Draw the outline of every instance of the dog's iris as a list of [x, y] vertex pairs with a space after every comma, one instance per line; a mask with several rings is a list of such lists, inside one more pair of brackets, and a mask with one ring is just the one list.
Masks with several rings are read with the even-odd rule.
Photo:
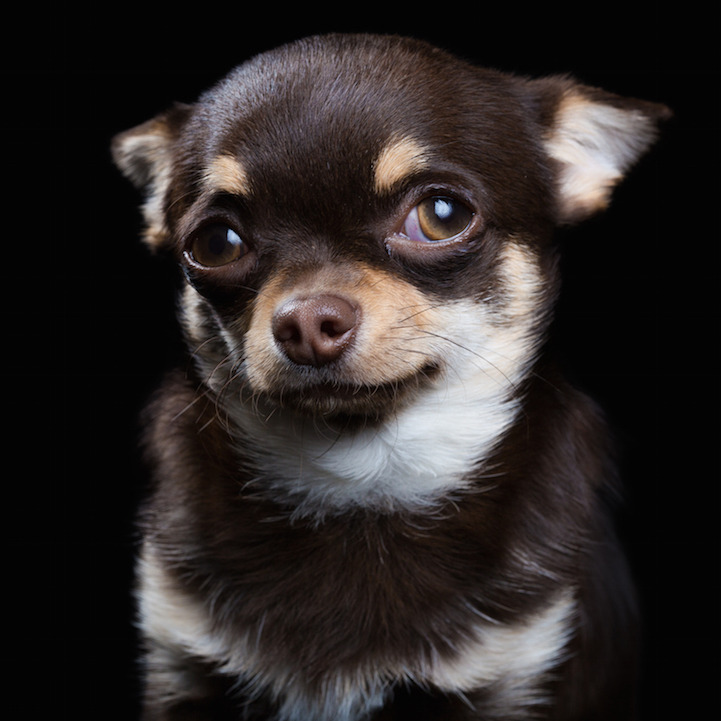
[[422, 242], [430, 242], [447, 240], [453, 238], [463, 232], [469, 225], [473, 217], [473, 212], [462, 203], [452, 198], [440, 196], [433, 196], [425, 199], [415, 206], [406, 219], [402, 232], [410, 239]]
[[200, 265], [207, 267], [218, 267], [233, 262], [246, 254], [246, 246], [237, 233], [226, 225], [216, 223], [204, 227], [195, 234], [191, 243], [190, 252], [193, 260]]

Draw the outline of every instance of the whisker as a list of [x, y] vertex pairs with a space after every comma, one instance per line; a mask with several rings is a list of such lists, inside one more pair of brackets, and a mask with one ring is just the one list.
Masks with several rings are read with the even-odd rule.
[[187, 191], [176, 198], [168, 206], [166, 212], [168, 212], [174, 208], [174, 206], [185, 200], [186, 198], [193, 197], [197, 192], [196, 188], [193, 187]]
[[194, 358], [201, 355], [201, 350], [206, 346], [216, 341], [222, 341], [221, 337], [217, 335], [214, 335], [207, 338], [198, 345], [191, 351], [190, 355]]
[[[517, 383], [512, 380], [507, 374], [480, 352], [476, 351], [461, 343], [453, 339], [435, 332], [421, 329], [422, 333], [439, 339], [457, 347], [466, 352], [476, 357], [495, 370], [502, 376], [514, 390], [517, 390]], [[483, 367], [479, 366], [480, 371], [487, 372]]]
[[439, 302], [435, 304], [424, 304], [417, 306], [408, 306], [401, 310], [407, 311], [412, 308], [420, 307], [420, 309], [412, 313], [406, 317], [401, 319], [398, 323], [404, 323], [426, 312], [434, 310], [439, 307], [443, 307], [444, 304]]
[[205, 398], [209, 393], [211, 389], [207, 389], [203, 391], [203, 392], [196, 396], [171, 418], [171, 422], [175, 422], [177, 420], [188, 411], [197, 403]]
[[198, 433], [202, 433], [206, 428], [212, 424], [215, 419], [216, 415], [213, 415], [200, 427], [197, 430]]

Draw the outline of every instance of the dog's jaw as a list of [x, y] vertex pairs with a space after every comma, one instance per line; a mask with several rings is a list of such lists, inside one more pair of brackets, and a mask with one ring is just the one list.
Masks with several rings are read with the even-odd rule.
[[[258, 491], [271, 495], [283, 505], [292, 507], [294, 516], [322, 516], [359, 507], [374, 508], [383, 512], [428, 507], [452, 492], [467, 487], [472, 470], [488, 458], [516, 417], [520, 402], [496, 386], [492, 390], [481, 372], [466, 382], [437, 381], [417, 394], [414, 400], [380, 423], [352, 430], [339, 430], [335, 426], [281, 409], [271, 409], [266, 419], [246, 405], [236, 405], [233, 418], [240, 431], [238, 438], [239, 456], [250, 457], [258, 471], [255, 485]], [[476, 390], [476, 397], [471, 399], [469, 386], [478, 381], [488, 394]]]

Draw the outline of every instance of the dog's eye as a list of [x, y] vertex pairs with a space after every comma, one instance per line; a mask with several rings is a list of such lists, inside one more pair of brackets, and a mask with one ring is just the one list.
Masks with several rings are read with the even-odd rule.
[[247, 251], [247, 247], [237, 233], [230, 228], [222, 224], [213, 224], [204, 227], [194, 235], [190, 247], [190, 255], [193, 261], [200, 265], [211, 268], [226, 265], [242, 257]]
[[425, 199], [415, 206], [406, 219], [401, 232], [410, 239], [421, 242], [433, 242], [451, 239], [463, 232], [471, 222], [474, 213], [462, 203], [452, 198], [441, 196], [433, 196]]

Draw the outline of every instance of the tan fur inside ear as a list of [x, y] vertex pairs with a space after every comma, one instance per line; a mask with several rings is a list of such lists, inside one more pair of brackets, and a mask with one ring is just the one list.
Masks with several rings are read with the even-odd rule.
[[558, 189], [560, 222], [576, 222], [608, 206], [613, 188], [654, 141], [657, 135], [656, 121], [661, 114], [659, 106], [639, 101], [636, 105], [630, 100], [621, 105], [586, 96], [578, 88], [566, 92], [559, 103], [552, 126], [545, 142], [547, 153], [559, 164]]
[[127, 178], [138, 188], [145, 192], [145, 200], [142, 209], [146, 225], [144, 239], [152, 248], [158, 248], [167, 240], [168, 232], [164, 219], [163, 202], [170, 180], [174, 151], [174, 144], [178, 130], [188, 113], [190, 106], [177, 105], [169, 111], [141, 125], [117, 135], [112, 141], [112, 155], [115, 163]]

